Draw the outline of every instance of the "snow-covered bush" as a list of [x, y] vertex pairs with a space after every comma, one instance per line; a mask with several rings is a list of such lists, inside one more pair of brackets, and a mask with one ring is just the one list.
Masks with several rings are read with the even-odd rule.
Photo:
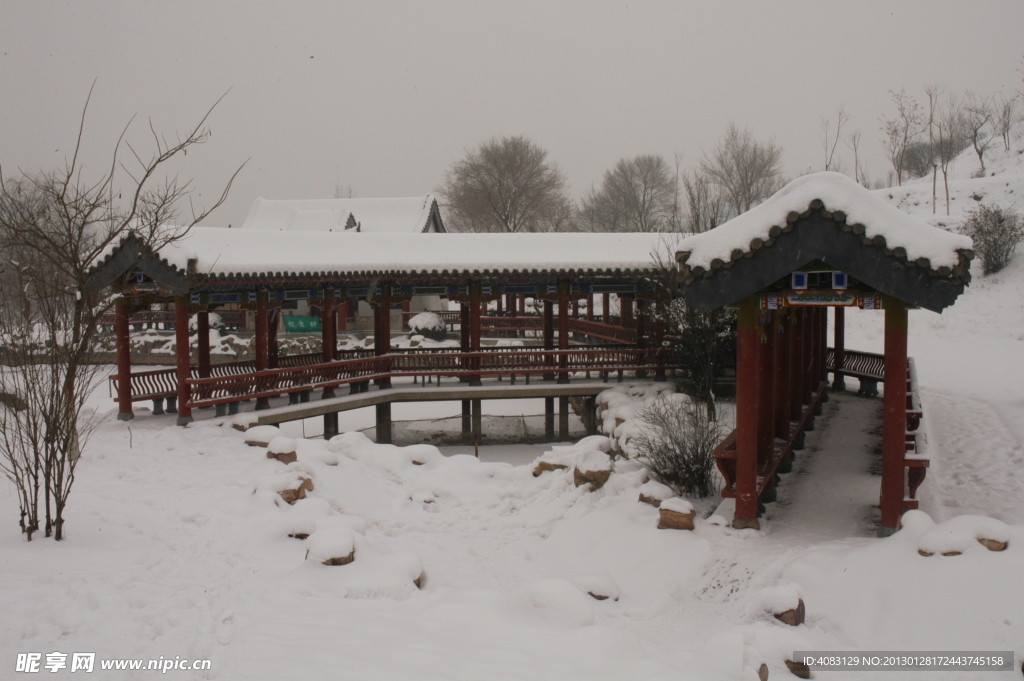
[[974, 240], [974, 249], [981, 261], [985, 275], [996, 273], [1003, 269], [1008, 263], [1017, 245], [1024, 237], [1024, 225], [1019, 214], [1014, 208], [995, 205], [991, 206], [979, 204], [976, 209], [968, 213], [963, 226], [963, 232]]
[[711, 416], [705, 406], [681, 394], [662, 394], [646, 405], [639, 415], [641, 427], [631, 440], [630, 445], [636, 457], [647, 466], [653, 478], [673, 489], [677, 494], [704, 498], [715, 493], [715, 466], [713, 449], [721, 439], [723, 430], [719, 421]]
[[432, 312], [421, 312], [410, 319], [409, 326], [412, 334], [417, 334], [438, 342], [446, 340], [447, 335], [447, 330], [444, 322], [439, 315]]
[[[208, 314], [209, 329], [214, 330], [221, 330], [225, 328], [225, 324], [222, 317], [218, 314], [212, 312]], [[198, 331], [198, 315], [192, 315], [189, 320], [189, 331]]]

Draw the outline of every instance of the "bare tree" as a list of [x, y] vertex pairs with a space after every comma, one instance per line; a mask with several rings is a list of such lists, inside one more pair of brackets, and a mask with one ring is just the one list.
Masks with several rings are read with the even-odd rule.
[[[64, 512], [82, 447], [96, 424], [85, 411], [85, 402], [96, 378], [98, 320], [114, 303], [114, 298], [96, 299], [87, 288], [87, 273], [103, 252], [132, 233], [154, 251], [178, 239], [225, 200], [238, 169], [210, 210], [194, 210], [182, 222], [178, 207], [190, 199], [191, 185], [174, 177], [157, 177], [167, 164], [210, 137], [206, 122], [213, 107], [188, 134], [170, 141], [158, 134], [150, 121], [153, 150], [147, 155], [125, 141], [127, 125], [114, 147], [109, 166], [97, 177], [89, 177], [80, 158], [89, 99], [85, 101], [73, 155], [61, 169], [0, 179], [0, 251], [3, 257], [3, 312], [0, 316], [0, 344], [6, 352], [1, 391], [12, 395], [16, 406], [27, 405], [29, 409], [5, 409], [2, 426], [13, 430], [0, 439], [0, 451], [8, 478], [21, 476], [25, 468], [11, 464], [33, 446], [36, 473], [27, 475], [27, 485], [17, 481], [24, 519], [32, 514], [32, 489], [39, 497], [34, 475], [41, 478], [45, 501], [45, 535], [64, 538]], [[29, 536], [38, 529], [39, 513], [35, 520], [22, 520], [22, 530]], [[27, 411], [38, 415], [38, 422]]]
[[845, 105], [841, 104], [837, 107], [837, 121], [833, 132], [830, 118], [826, 117], [821, 117], [822, 142], [824, 150], [825, 162], [824, 171], [837, 170], [837, 166], [838, 160], [835, 159], [835, 152], [841, 138], [841, 133], [843, 126], [849, 121], [849, 115], [846, 110]]
[[686, 230], [692, 233], [699, 233], [707, 231], [716, 227], [724, 220], [727, 213], [727, 207], [716, 185], [707, 175], [697, 170], [685, 173], [682, 179], [683, 187], [686, 197], [687, 213]]
[[890, 91], [891, 97], [896, 108], [896, 115], [892, 118], [883, 115], [880, 119], [882, 123], [883, 145], [895, 170], [897, 183], [902, 186], [904, 174], [904, 164], [906, 149], [913, 143], [923, 130], [924, 124], [924, 115], [916, 101], [903, 89], [898, 93]]
[[706, 152], [700, 164], [700, 170], [712, 180], [722, 191], [735, 216], [746, 211], [754, 205], [768, 197], [781, 186], [781, 160], [782, 150], [771, 140], [765, 143], [756, 142], [750, 129], [739, 130], [734, 123], [730, 122], [725, 135], [708, 156]]
[[581, 210], [585, 222], [594, 226], [597, 231], [655, 232], [671, 230], [676, 191], [676, 186], [667, 163], [661, 155], [641, 155], [630, 159], [621, 159], [614, 168], [605, 172], [600, 190], [590, 190], [582, 199]]
[[932, 175], [933, 185], [932, 183], [933, 194], [932, 201], [933, 215], [936, 211], [938, 162], [937, 159], [935, 133], [935, 123], [936, 109], [943, 89], [937, 84], [930, 84], [925, 86], [925, 92], [928, 99], [928, 118], [927, 127], [929, 139], [928, 144], [928, 161]]
[[854, 153], [854, 166], [855, 182], [866, 184], [866, 180], [859, 164], [859, 148], [862, 135], [861, 131], [857, 130], [850, 134], [847, 138], [844, 143]]
[[548, 160], [546, 151], [524, 136], [506, 136], [493, 138], [451, 165], [437, 191], [445, 199], [448, 213], [445, 221], [458, 231], [479, 232], [531, 232], [555, 230], [573, 211], [567, 193], [567, 180], [556, 164]]
[[984, 154], [991, 145], [992, 137], [985, 129], [992, 121], [993, 115], [993, 107], [989, 100], [969, 92], [965, 94], [963, 102], [963, 116], [964, 130], [979, 159], [980, 169], [976, 175], [983, 176], [985, 172]]
[[995, 133], [1003, 139], [1005, 151], [1010, 151], [1011, 135], [1021, 120], [1020, 98], [1016, 92], [1008, 96], [1004, 93], [1000, 93], [994, 105], [994, 117], [993, 122]]
[[948, 172], [951, 163], [967, 145], [962, 103], [954, 95], [950, 93], [944, 106], [940, 108], [938, 116], [937, 127], [938, 133], [937, 154], [939, 165], [943, 175], [946, 204], [946, 215], [950, 213], [950, 203], [948, 181]]

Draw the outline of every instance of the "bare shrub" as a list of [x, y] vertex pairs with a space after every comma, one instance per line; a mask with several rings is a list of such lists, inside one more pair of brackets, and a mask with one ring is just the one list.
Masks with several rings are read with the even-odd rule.
[[630, 447], [635, 457], [647, 466], [653, 479], [672, 488], [677, 494], [704, 498], [716, 493], [716, 476], [713, 450], [722, 438], [724, 429], [720, 423], [704, 406], [681, 394], [662, 394], [646, 406], [638, 416], [642, 426], [639, 433], [630, 440]]
[[1003, 269], [1008, 263], [1017, 245], [1024, 237], [1024, 225], [1018, 212], [1011, 207], [979, 205], [976, 209], [968, 213], [962, 230], [974, 240], [974, 249], [982, 263], [984, 275], [996, 273]]

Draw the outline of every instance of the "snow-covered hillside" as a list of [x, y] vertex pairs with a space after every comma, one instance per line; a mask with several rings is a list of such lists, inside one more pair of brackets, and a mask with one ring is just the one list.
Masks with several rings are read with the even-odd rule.
[[[717, 515], [697, 519], [695, 531], [657, 530], [659, 510], [637, 500], [647, 473], [634, 462], [615, 461], [604, 487], [576, 486], [572, 462], [602, 458], [591, 444], [556, 453], [570, 467], [534, 475], [533, 466], [486, 462], [465, 455], [443, 456], [434, 448], [375, 445], [358, 433], [296, 443], [296, 463], [283, 464], [230, 427], [175, 428], [172, 417], [143, 417], [126, 425], [109, 416], [85, 450], [68, 510], [67, 542], [23, 541], [17, 531], [15, 494], [0, 487], [0, 678], [13, 678], [18, 653], [96, 652], [96, 678], [142, 679], [152, 671], [100, 671], [99, 659], [211, 659], [210, 670], [167, 672], [179, 679], [703, 679], [752, 681], [763, 662], [773, 679], [790, 678], [785, 662], [797, 650], [1005, 650], [1024, 655], [1024, 316], [1024, 250], [999, 274], [983, 278], [977, 266], [969, 290], [943, 314], [911, 312], [910, 353], [918, 360], [931, 468], [920, 492], [922, 512], [908, 516], [905, 528], [889, 539], [874, 539], [881, 401], [840, 394], [831, 401], [767, 513], [762, 532], [731, 530]], [[969, 179], [977, 161], [966, 155], [957, 162], [952, 217], [931, 216], [930, 181], [878, 192], [901, 209], [948, 228], [978, 199], [1024, 205], [1024, 153], [990, 153], [990, 177]], [[852, 311], [847, 317], [847, 347], [882, 350], [882, 312]], [[966, 679], [1011, 678], [980, 672], [856, 673], [856, 679]], [[806, 606], [806, 623], [792, 628], [770, 616], [801, 598]], [[313, 483], [305, 498], [289, 506], [278, 493], [305, 478]], [[350, 550], [353, 563], [328, 567], [315, 559]], [[978, 537], [1008, 542], [1004, 551], [988, 550]], [[285, 435], [300, 436], [301, 424], [287, 424]], [[113, 409], [105, 393], [94, 404]]]

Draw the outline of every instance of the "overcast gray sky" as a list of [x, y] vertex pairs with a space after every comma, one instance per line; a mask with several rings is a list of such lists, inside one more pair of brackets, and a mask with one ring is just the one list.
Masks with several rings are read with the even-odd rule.
[[862, 130], [869, 175], [883, 176], [887, 168], [879, 140], [878, 115], [890, 111], [888, 91], [905, 87], [921, 98], [924, 83], [935, 82], [957, 92], [970, 88], [985, 94], [1021, 89], [1024, 21], [1023, 1], [775, 2], [367, 2], [145, 1], [57, 2], [0, 0], [0, 159], [5, 173], [55, 167], [69, 154], [90, 83], [97, 81], [85, 128], [88, 167], [105, 164], [120, 128], [137, 113], [129, 138], [146, 148], [146, 116], [168, 135], [194, 124], [221, 93], [231, 91], [209, 119], [214, 136], [180, 164], [181, 175], [195, 178], [198, 201], [211, 201], [234, 168], [250, 157], [227, 202], [207, 224], [240, 224], [254, 198], [330, 198], [339, 179], [363, 197], [423, 194], [436, 188], [449, 164], [469, 148], [495, 135], [525, 134], [547, 149], [568, 175], [575, 199], [621, 157], [643, 153], [684, 154], [683, 166], [694, 164], [732, 120], [780, 143], [788, 175], [823, 167], [819, 120], [844, 102], [852, 117], [847, 130]]

